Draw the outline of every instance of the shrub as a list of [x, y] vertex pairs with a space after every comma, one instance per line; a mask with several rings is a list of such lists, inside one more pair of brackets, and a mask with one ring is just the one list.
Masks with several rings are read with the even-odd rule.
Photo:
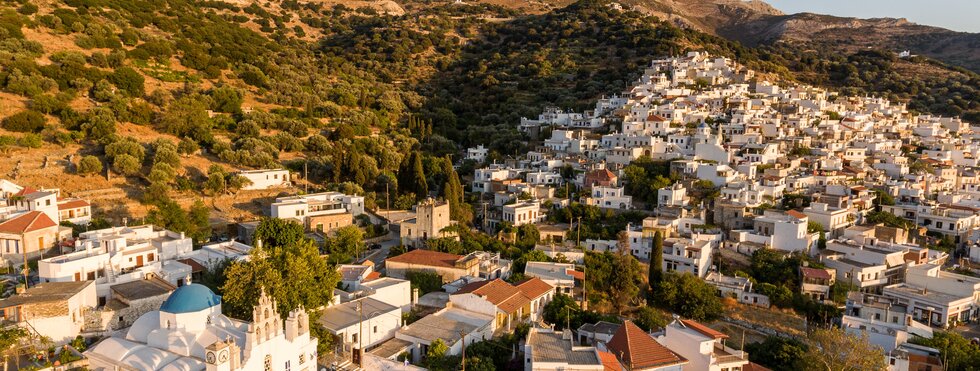
[[136, 97], [140, 97], [145, 94], [144, 85], [144, 77], [131, 67], [122, 67], [117, 69], [109, 76], [109, 80], [122, 91], [131, 96]]
[[18, 141], [18, 145], [29, 148], [40, 148], [43, 144], [43, 139], [38, 135], [33, 133], [29, 133], [22, 136]]
[[141, 167], [139, 160], [135, 157], [131, 155], [127, 154], [123, 154], [116, 156], [113, 162], [113, 169], [118, 173], [124, 175], [134, 175], [139, 173]]
[[3, 128], [10, 131], [21, 132], [40, 132], [43, 128], [46, 121], [45, 117], [41, 113], [31, 110], [22, 111], [3, 119], [2, 124]]
[[82, 157], [78, 166], [77, 172], [81, 174], [94, 174], [102, 172], [103, 166], [101, 161], [98, 157], [90, 155]]

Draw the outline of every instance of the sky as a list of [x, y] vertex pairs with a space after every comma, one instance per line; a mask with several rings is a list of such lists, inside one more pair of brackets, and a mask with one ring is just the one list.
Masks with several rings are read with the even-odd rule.
[[787, 14], [806, 12], [839, 16], [865, 18], [887, 17], [894, 18], [906, 18], [915, 23], [941, 27], [957, 31], [980, 33], [980, 0], [765, 0], [771, 5]]

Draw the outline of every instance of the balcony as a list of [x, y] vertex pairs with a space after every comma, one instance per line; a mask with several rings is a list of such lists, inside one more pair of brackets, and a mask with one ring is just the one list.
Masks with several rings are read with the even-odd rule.
[[730, 348], [719, 342], [715, 344], [711, 356], [712, 360], [711, 364], [717, 365], [740, 362], [748, 362], [748, 356], [746, 352]]

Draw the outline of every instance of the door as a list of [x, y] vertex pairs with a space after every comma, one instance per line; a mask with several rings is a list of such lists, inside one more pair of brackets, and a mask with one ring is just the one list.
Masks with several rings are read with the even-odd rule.
[[44, 241], [44, 237], [43, 236], [39, 236], [41, 237], [38, 237], [38, 247], [39, 251], [43, 250], [45, 247]]
[[142, 255], [136, 257], [136, 267], [138, 268], [143, 266], [144, 261], [143, 261], [144, 259]]

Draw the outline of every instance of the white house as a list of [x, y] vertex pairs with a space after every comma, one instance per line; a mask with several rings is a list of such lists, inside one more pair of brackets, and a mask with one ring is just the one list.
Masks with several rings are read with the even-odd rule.
[[449, 348], [445, 355], [458, 355], [462, 353], [463, 340], [468, 344], [493, 338], [494, 330], [494, 317], [454, 307], [448, 307], [422, 318], [411, 324], [404, 326], [396, 332], [395, 338], [410, 343], [408, 348], [409, 360], [417, 363], [427, 354], [428, 348], [437, 339], [443, 341]]
[[632, 208], [632, 197], [625, 194], [624, 187], [612, 187], [596, 186], [592, 188], [590, 196], [587, 203], [601, 208], [627, 210]]
[[741, 369], [749, 363], [748, 354], [743, 351], [734, 349], [725, 345], [724, 341], [728, 336], [699, 323], [689, 320], [675, 320], [666, 327], [665, 333], [657, 338], [659, 342], [689, 361], [689, 365], [684, 369], [714, 371]]
[[524, 361], [524, 371], [578, 370], [587, 371], [602, 371], [606, 369], [598, 349], [588, 346], [576, 346], [571, 331], [567, 329], [562, 332], [544, 329], [531, 328], [524, 346], [525, 363]]
[[259, 170], [245, 170], [238, 172], [238, 175], [249, 180], [250, 184], [244, 186], [242, 189], [247, 190], [262, 190], [276, 188], [287, 187], [291, 185], [290, 174], [288, 170], [282, 169], [263, 169]]
[[669, 238], [664, 240], [663, 268], [665, 272], [675, 271], [681, 273], [687, 272], [703, 278], [709, 271], [712, 263], [712, 258], [714, 247], [712, 242], [703, 240], [695, 240], [684, 238]]
[[465, 159], [470, 160], [476, 161], [478, 163], [482, 163], [485, 161], [488, 154], [488, 149], [481, 145], [476, 146], [478, 147], [472, 147], [467, 149], [467, 154]]
[[193, 246], [192, 240], [181, 233], [158, 229], [152, 225], [129, 227], [115, 227], [85, 232], [79, 235], [75, 242], [75, 252], [40, 260], [38, 264], [39, 279], [43, 282], [76, 282], [88, 280], [95, 281], [100, 306], [112, 299], [110, 286], [117, 284], [140, 280], [153, 276], [163, 279], [175, 286], [182, 286], [190, 283], [192, 267], [176, 260], [191, 254]]
[[502, 221], [511, 223], [514, 227], [526, 224], [532, 224], [537, 223], [543, 220], [545, 216], [541, 211], [540, 203], [536, 200], [531, 200], [507, 205], [503, 206]]
[[94, 310], [97, 304], [96, 299], [95, 284], [91, 281], [80, 282], [49, 282], [39, 284], [13, 296], [0, 300], [0, 312], [2, 319], [28, 328], [30, 332], [35, 332], [49, 338], [56, 344], [66, 344], [80, 334], [85, 325], [85, 315], [87, 311]]
[[322, 327], [340, 339], [339, 350], [346, 353], [358, 349], [370, 350], [379, 344], [394, 337], [396, 332], [401, 326], [401, 308], [380, 301], [370, 297], [367, 297], [341, 304], [330, 306], [320, 311], [320, 316], [316, 324]]
[[279, 197], [271, 205], [271, 218], [293, 219], [298, 221], [306, 227], [308, 218], [316, 216], [348, 213], [355, 217], [364, 213], [364, 200], [363, 196], [347, 195], [337, 192], [325, 192], [313, 194]]

